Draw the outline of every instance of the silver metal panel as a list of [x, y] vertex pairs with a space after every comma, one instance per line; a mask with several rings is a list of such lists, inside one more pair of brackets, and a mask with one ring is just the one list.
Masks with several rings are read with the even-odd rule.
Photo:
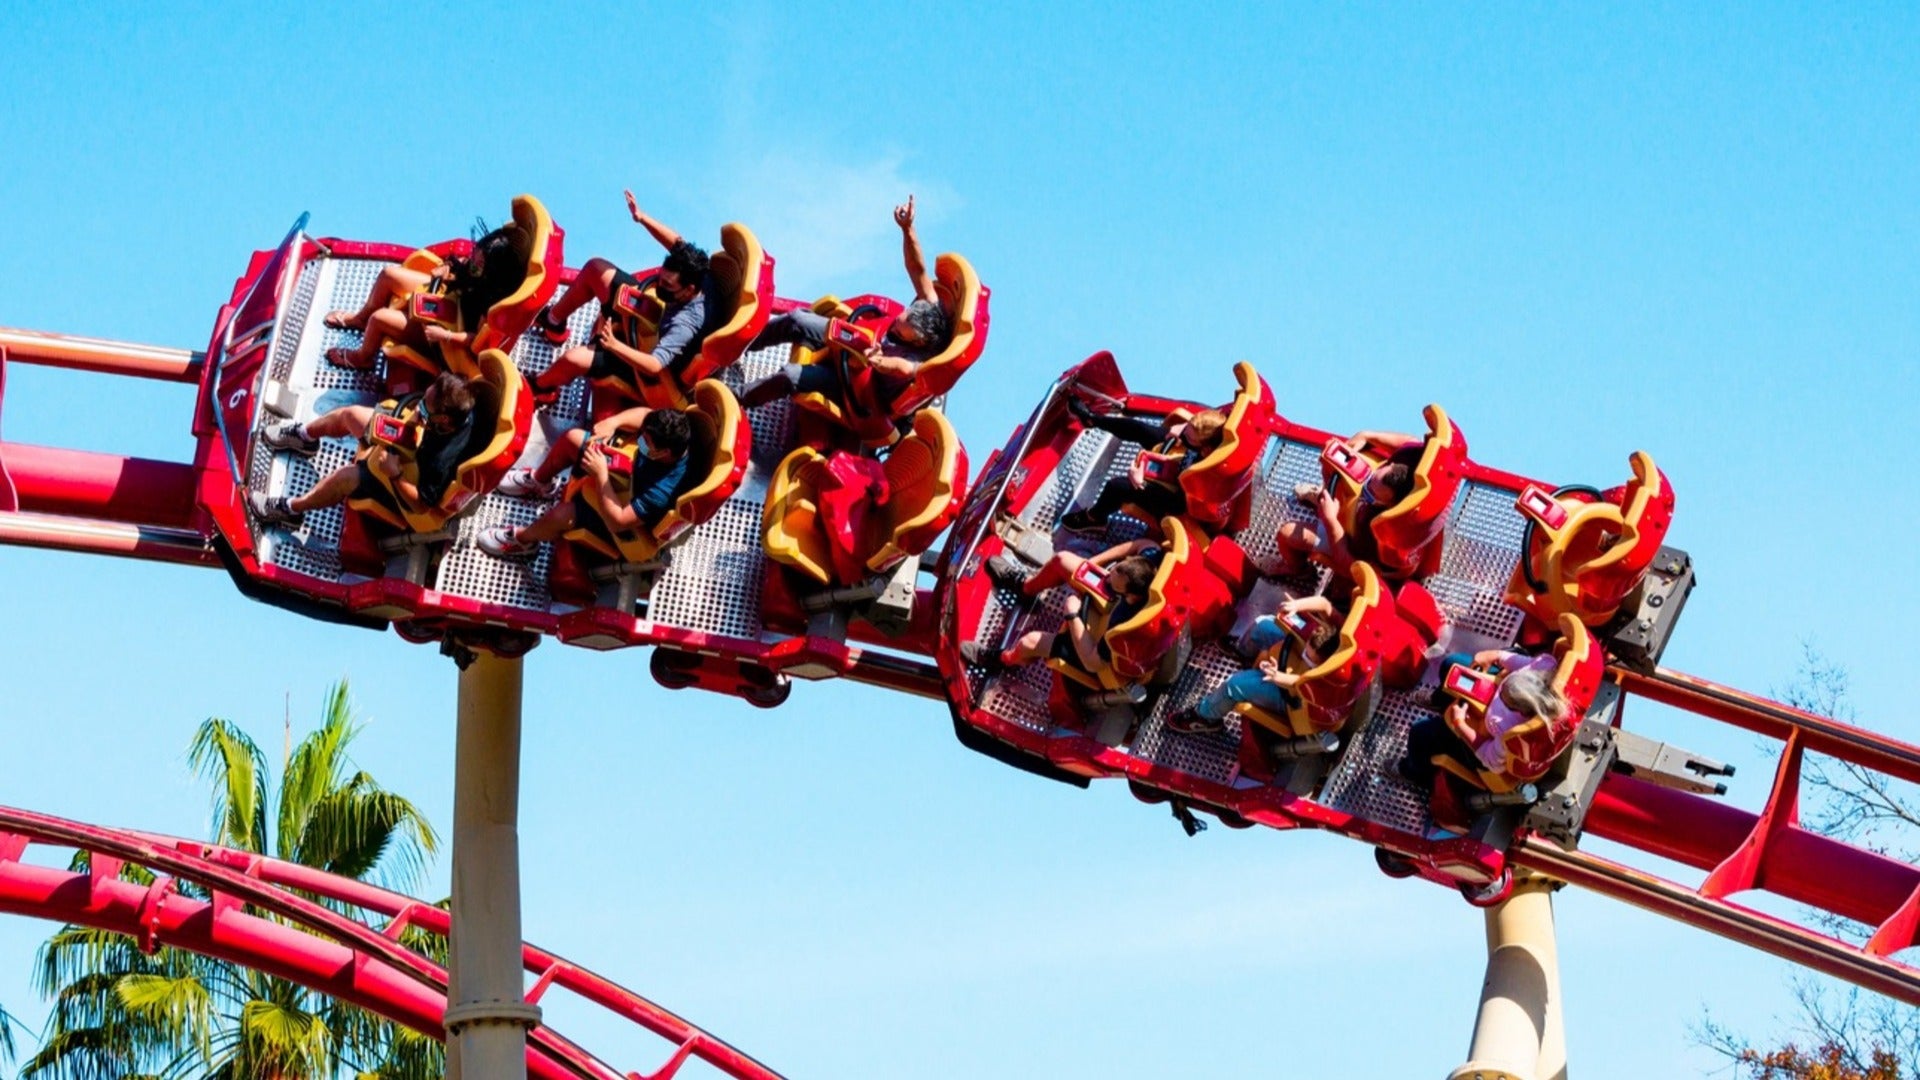
[[[750, 410], [747, 414], [752, 431], [751, 468], [742, 485], [742, 491], [764, 492], [767, 479], [793, 445], [793, 426], [795, 406], [787, 399], [780, 399]], [[721, 380], [738, 398], [748, 385], [773, 374], [789, 362], [793, 346], [779, 345], [748, 351], [735, 363], [719, 373]]]
[[658, 578], [650, 597], [647, 616], [663, 625], [759, 641], [762, 630], [760, 598], [767, 567], [761, 540], [762, 504], [756, 499], [734, 498], [727, 501], [713, 518], [691, 530], [690, 537], [670, 550], [670, 563]]
[[312, 260], [302, 265], [281, 322], [282, 330], [273, 344], [268, 367], [269, 377], [285, 384], [288, 380], [311, 313], [318, 285], [323, 274], [324, 260]]
[[1463, 486], [1450, 516], [1439, 570], [1423, 582], [1445, 610], [1455, 633], [1449, 647], [1460, 652], [1512, 644], [1523, 618], [1522, 613], [1504, 602], [1505, 590], [1519, 557], [1526, 521], [1514, 505], [1515, 491], [1471, 482]]
[[1058, 463], [1039, 493], [1029, 500], [1019, 518], [1026, 524], [1043, 531], [1050, 531], [1057, 527], [1059, 518], [1078, 501], [1081, 491], [1091, 489], [1095, 493], [1108, 475], [1120, 443], [1114, 436], [1095, 430], [1085, 430], [1079, 434], [1065, 456]]
[[[569, 336], [567, 341], [557, 346], [548, 342], [541, 334], [531, 329], [520, 336], [511, 355], [514, 363], [529, 381], [550, 367], [558, 356], [573, 347], [588, 343], [600, 309], [598, 302], [589, 302], [574, 312], [567, 321]], [[586, 423], [589, 380], [580, 378], [572, 381], [562, 390], [553, 404], [542, 409], [541, 415], [558, 429], [582, 426]], [[566, 293], [563, 289], [556, 297], [556, 301]]]
[[1323, 786], [1317, 801], [1334, 809], [1416, 835], [1425, 835], [1430, 827], [1426, 793], [1407, 784], [1397, 773], [1397, 763], [1404, 756], [1408, 729], [1417, 720], [1435, 715], [1423, 704], [1437, 683], [1430, 680], [1411, 692], [1386, 692], [1368, 722], [1357, 732]]
[[1166, 730], [1164, 719], [1206, 696], [1232, 675], [1245, 668], [1244, 662], [1216, 643], [1197, 645], [1173, 686], [1161, 696], [1148, 718], [1141, 724], [1131, 751], [1134, 756], [1154, 763], [1169, 766], [1187, 774], [1220, 783], [1231, 783], [1237, 776], [1242, 719], [1237, 715], [1230, 715], [1222, 732], [1200, 735], [1184, 735]]
[[536, 519], [549, 503], [502, 495], [496, 492], [481, 498], [478, 507], [457, 520], [456, 540], [441, 561], [435, 587], [444, 592], [504, 606], [543, 612], [549, 609], [548, 572], [551, 544], [540, 544], [538, 554], [532, 559], [509, 559], [490, 556], [475, 545], [481, 529], [496, 526], [520, 527]]
[[1264, 568], [1271, 568], [1278, 556], [1276, 536], [1281, 525], [1289, 520], [1312, 526], [1317, 520], [1315, 511], [1293, 498], [1294, 487], [1301, 483], [1321, 483], [1320, 450], [1305, 443], [1275, 437], [1269, 440], [1259, 463], [1248, 526], [1235, 537], [1248, 555]]
[[[344, 522], [344, 507], [337, 506], [305, 513], [301, 527], [290, 532], [274, 530], [262, 538], [261, 562], [332, 582], [340, 580], [339, 546]], [[266, 486], [268, 493], [298, 495], [310, 490], [323, 477], [352, 462], [358, 445], [352, 439], [327, 439], [311, 459], [285, 452], [273, 455], [280, 467], [271, 470], [273, 477]]]

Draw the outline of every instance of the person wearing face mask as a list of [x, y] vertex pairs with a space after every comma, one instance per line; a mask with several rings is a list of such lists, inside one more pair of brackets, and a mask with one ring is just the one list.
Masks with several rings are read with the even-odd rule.
[[611, 378], [627, 384], [637, 398], [639, 382], [682, 370], [698, 353], [701, 342], [725, 314], [706, 251], [642, 210], [631, 190], [624, 192], [630, 214], [667, 252], [658, 271], [644, 281], [601, 257], [590, 258], [561, 297], [536, 317], [532, 329], [557, 346], [568, 341], [567, 319], [590, 300], [599, 302], [600, 312], [588, 343], [562, 352], [549, 368], [528, 380], [538, 402], [550, 403], [569, 382], [584, 374], [596, 380]]
[[[607, 418], [591, 435], [584, 429], [570, 430], [535, 469], [511, 469], [498, 488], [503, 494], [551, 498], [561, 493], [560, 471], [571, 466], [594, 479], [590, 492], [582, 486], [569, 498], [562, 499], [529, 524], [516, 528], [501, 526], [482, 529], [475, 540], [482, 550], [497, 557], [522, 558], [534, 555], [539, 543], [557, 539], [578, 525], [602, 533], [609, 543], [617, 543], [612, 532], [654, 527], [674, 506], [689, 475], [692, 429], [685, 412], [637, 407]], [[639, 449], [632, 467], [630, 499], [620, 498], [612, 484], [606, 442], [621, 431], [638, 431]]]
[[1277, 537], [1280, 559], [1277, 575], [1287, 576], [1300, 572], [1308, 559], [1328, 566], [1344, 577], [1353, 561], [1379, 562], [1379, 549], [1371, 527], [1374, 519], [1400, 502], [1413, 490], [1416, 470], [1424, 453], [1425, 439], [1402, 433], [1364, 431], [1347, 440], [1348, 447], [1356, 452], [1369, 449], [1389, 451], [1384, 463], [1370, 473], [1358, 496], [1361, 504], [1354, 514], [1354, 528], [1350, 531], [1342, 524], [1340, 502], [1319, 484], [1301, 484], [1294, 489], [1295, 499], [1315, 509], [1318, 521], [1313, 524], [1289, 521], [1281, 525]]
[[[911, 385], [921, 363], [942, 353], [952, 338], [952, 315], [942, 305], [914, 227], [914, 197], [895, 209], [893, 218], [902, 231], [904, 265], [916, 296], [859, 354], [875, 381], [875, 398], [880, 407], [888, 406]], [[743, 407], [751, 408], [797, 394], [818, 393], [837, 400], [847, 389], [837, 363], [791, 364], [747, 387], [740, 396]], [[826, 347], [832, 320], [827, 316], [802, 308], [772, 318], [749, 348], [799, 344], [818, 351]]]
[[[328, 508], [354, 498], [380, 498], [383, 488], [371, 471], [378, 468], [390, 481], [395, 496], [419, 510], [436, 506], [456, 476], [460, 463], [469, 456], [475, 401], [469, 380], [445, 371], [421, 393], [385, 403], [380, 409], [359, 405], [337, 408], [304, 423], [284, 422], [264, 429], [260, 436], [267, 447], [309, 457], [318, 451], [322, 437], [354, 437], [373, 442], [383, 453], [363, 452], [357, 461], [337, 469], [304, 494], [291, 498], [252, 492], [247, 496], [254, 516], [265, 524], [299, 528], [305, 512]], [[372, 441], [370, 435], [379, 414], [399, 421], [397, 430]], [[407, 459], [417, 464], [417, 480], [408, 480], [403, 474]]]

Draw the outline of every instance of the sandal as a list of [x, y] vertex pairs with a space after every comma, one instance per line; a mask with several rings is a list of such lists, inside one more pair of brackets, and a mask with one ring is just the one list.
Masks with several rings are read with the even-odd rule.
[[356, 326], [355, 321], [356, 312], [341, 309], [327, 313], [323, 319], [323, 325], [328, 328], [343, 331], [363, 331], [365, 323], [363, 319]]
[[375, 361], [371, 359], [364, 361], [359, 360], [354, 357], [354, 350], [343, 346], [327, 349], [324, 357], [327, 362], [336, 366], [350, 370], [367, 371], [373, 370], [375, 366]]
[[1189, 707], [1168, 716], [1163, 723], [1168, 730], [1185, 735], [1200, 735], [1217, 733], [1224, 730], [1224, 721], [1208, 718], [1198, 713], [1196, 709]]

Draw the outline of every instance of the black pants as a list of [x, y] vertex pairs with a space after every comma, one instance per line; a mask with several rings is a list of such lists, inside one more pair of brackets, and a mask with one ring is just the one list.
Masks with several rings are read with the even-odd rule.
[[1183, 514], [1187, 506], [1183, 492], [1152, 483], [1137, 488], [1124, 476], [1107, 481], [1094, 505], [1086, 511], [1091, 520], [1104, 523], [1125, 504], [1134, 503], [1154, 519], [1148, 523], [1157, 525], [1160, 518]]
[[1472, 751], [1446, 723], [1441, 717], [1418, 720], [1409, 730], [1407, 753], [1399, 765], [1399, 772], [1404, 779], [1420, 788], [1431, 790], [1438, 768], [1432, 760], [1435, 755], [1443, 755], [1477, 772], [1484, 767]]
[[1151, 448], [1163, 442], [1166, 436], [1160, 424], [1137, 419], [1123, 414], [1104, 415], [1100, 414], [1091, 414], [1082, 420], [1086, 426], [1105, 432], [1125, 441], [1136, 443], [1144, 447]]

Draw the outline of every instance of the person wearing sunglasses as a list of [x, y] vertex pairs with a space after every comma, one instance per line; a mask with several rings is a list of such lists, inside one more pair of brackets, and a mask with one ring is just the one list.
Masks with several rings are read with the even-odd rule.
[[[460, 463], [466, 459], [474, 427], [475, 398], [468, 379], [443, 371], [421, 394], [404, 396], [379, 407], [356, 405], [334, 409], [304, 423], [288, 421], [263, 429], [259, 437], [267, 447], [306, 457], [315, 454], [322, 438], [353, 437], [371, 445], [370, 434], [380, 413], [401, 421], [395, 437], [381, 440], [392, 452], [374, 455], [362, 451], [354, 462], [337, 469], [304, 494], [292, 498], [249, 492], [248, 500], [255, 517], [265, 524], [299, 528], [306, 512], [328, 508], [356, 497], [378, 498], [382, 487], [371, 471], [380, 468], [400, 498], [420, 508], [436, 506], [456, 476]], [[417, 463], [417, 482], [402, 475], [408, 458]]]
[[[532, 328], [555, 346], [569, 339], [567, 319], [591, 299], [601, 306], [589, 343], [563, 351], [549, 368], [528, 380], [537, 400], [548, 403], [572, 380], [584, 374], [596, 380], [613, 377], [637, 389], [640, 379], [657, 379], [665, 370], [679, 371], [698, 351], [700, 343], [726, 313], [710, 270], [708, 252], [684, 238], [680, 233], [642, 211], [630, 189], [624, 193], [630, 215], [667, 251], [658, 271], [644, 281], [602, 257], [589, 258], [565, 293], [536, 317]], [[658, 306], [645, 299], [649, 293]]]
[[[610, 542], [618, 543], [612, 533], [641, 527], [651, 530], [674, 506], [688, 479], [693, 430], [686, 414], [677, 410], [636, 407], [608, 418], [593, 435], [585, 429], [573, 429], [554, 446], [536, 469], [511, 469], [498, 488], [503, 494], [554, 499], [563, 489], [558, 475], [569, 466], [594, 478], [592, 488], [578, 487], [570, 498], [561, 499], [532, 522], [517, 529], [501, 526], [482, 529], [475, 540], [483, 551], [501, 558], [527, 558], [535, 554], [540, 543], [557, 539], [578, 525], [598, 531]], [[606, 441], [619, 431], [637, 431], [639, 445], [632, 468], [630, 499], [621, 499], [611, 483]]]

